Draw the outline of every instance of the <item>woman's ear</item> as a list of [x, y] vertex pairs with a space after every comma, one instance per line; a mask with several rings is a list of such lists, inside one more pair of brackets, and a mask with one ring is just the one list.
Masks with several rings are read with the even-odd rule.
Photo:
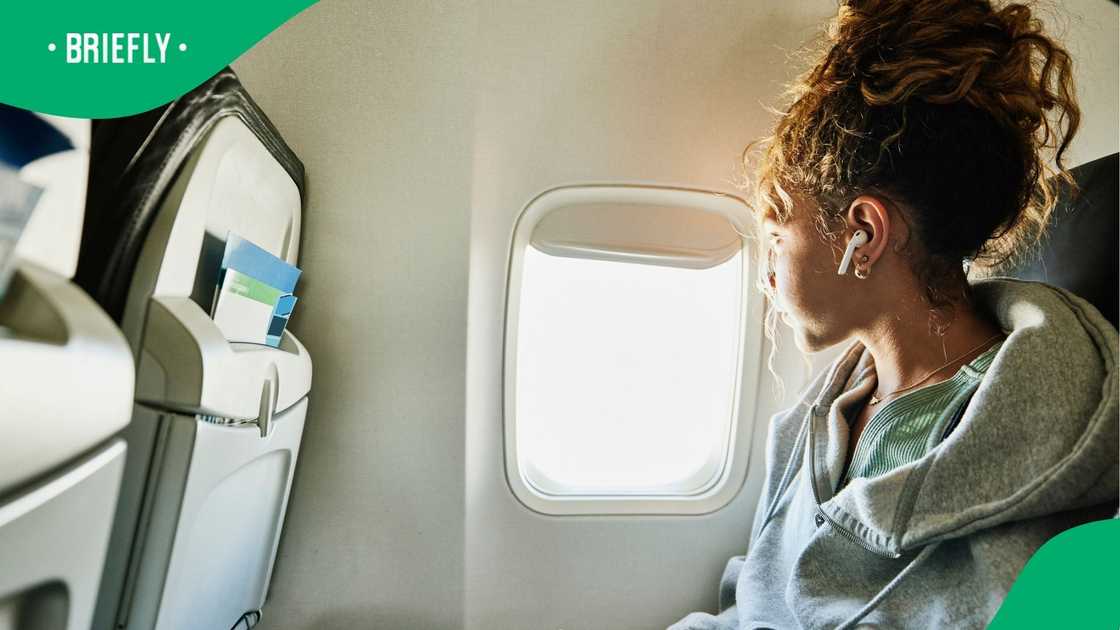
[[[886, 249], [891, 233], [891, 224], [888, 209], [880, 198], [870, 195], [861, 195], [852, 201], [848, 209], [846, 221], [851, 234], [861, 229], [868, 234], [868, 242], [855, 250], [853, 260], [869, 267], [875, 263]], [[867, 260], [862, 260], [865, 255]]]

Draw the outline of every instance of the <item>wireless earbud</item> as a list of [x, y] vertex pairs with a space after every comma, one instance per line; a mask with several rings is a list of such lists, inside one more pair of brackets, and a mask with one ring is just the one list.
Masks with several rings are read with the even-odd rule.
[[844, 275], [847, 271], [856, 248], [868, 243], [868, 235], [864, 230], [860, 229], [855, 232], [849, 241], [838, 269], [838, 275]]

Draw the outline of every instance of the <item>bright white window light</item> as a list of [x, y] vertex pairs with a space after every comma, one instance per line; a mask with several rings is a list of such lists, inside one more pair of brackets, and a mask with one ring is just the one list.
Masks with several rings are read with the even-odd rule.
[[525, 251], [520, 290], [516, 344], [515, 409], [518, 463], [526, 481], [541, 493], [555, 495], [683, 495], [701, 493], [714, 484], [726, 463], [735, 407], [742, 314], [743, 257], [741, 253], [706, 269], [548, 255], [529, 245]]

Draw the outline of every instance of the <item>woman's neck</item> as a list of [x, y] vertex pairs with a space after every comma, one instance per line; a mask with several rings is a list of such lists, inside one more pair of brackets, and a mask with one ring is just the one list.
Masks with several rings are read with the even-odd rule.
[[951, 377], [961, 365], [966, 364], [980, 354], [999, 338], [1001, 331], [997, 324], [967, 304], [959, 303], [952, 310], [952, 319], [940, 337], [930, 330], [930, 311], [916, 309], [912, 312], [891, 313], [874, 322], [868, 329], [857, 336], [870, 352], [875, 364], [878, 382], [877, 395], [881, 397], [910, 386], [936, 370], [922, 385], [935, 383]]

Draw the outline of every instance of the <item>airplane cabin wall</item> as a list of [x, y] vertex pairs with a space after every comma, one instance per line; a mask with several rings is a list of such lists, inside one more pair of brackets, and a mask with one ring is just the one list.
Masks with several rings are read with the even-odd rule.
[[314, 386], [289, 509], [261, 629], [456, 628], [461, 626], [464, 524], [463, 473], [464, 372], [472, 144], [474, 9], [471, 4], [441, 1], [373, 4], [363, 1], [328, 0], [309, 7], [236, 61], [234, 69], [306, 166], [308, 185], [300, 264], [302, 295], [290, 325], [314, 357]]

